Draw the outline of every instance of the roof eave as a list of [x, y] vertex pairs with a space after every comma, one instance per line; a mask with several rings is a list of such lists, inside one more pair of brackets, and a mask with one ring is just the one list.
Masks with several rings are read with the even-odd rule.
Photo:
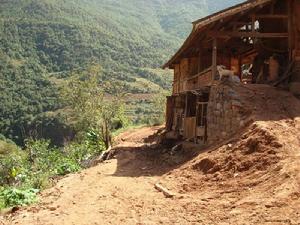
[[[267, 3], [272, 1], [274, 0], [249, 0], [244, 2], [228, 8], [215, 13], [208, 16], [192, 22], [193, 26], [192, 32], [190, 34], [184, 43], [171, 59], [165, 64], [164, 64], [162, 68], [165, 69], [170, 67], [181, 53], [188, 47], [188, 45], [194, 36], [199, 30], [200, 29], [205, 27], [208, 25], [228, 16], [231, 16], [241, 12], [245, 10], [253, 8]], [[234, 9], [235, 11], [225, 15], [221, 15], [227, 12], [233, 11]]]
[[176, 59], [178, 55], [180, 55], [182, 51], [184, 51], [190, 41], [194, 35], [194, 34], [196, 30], [196, 27], [193, 23], [193, 28], [190, 34], [183, 44], [177, 52], [172, 57], [169, 61], [162, 66], [163, 69], [169, 68], [172, 64], [172, 62]]

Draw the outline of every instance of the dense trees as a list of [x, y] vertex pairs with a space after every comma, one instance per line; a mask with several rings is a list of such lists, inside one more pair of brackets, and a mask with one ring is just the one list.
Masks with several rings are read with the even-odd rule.
[[[84, 71], [90, 62], [100, 63], [103, 68], [103, 74], [102, 79], [113, 81], [126, 92], [139, 93], [154, 93], [159, 91], [157, 87], [164, 89], [169, 89], [171, 84], [171, 77], [169, 72], [163, 72], [158, 69], [179, 46], [191, 28], [190, 22], [208, 13], [209, 6], [225, 5], [220, 1], [191, 0], [187, 1], [171, 0], [155, 0], [147, 1], [89, 0], [85, 1], [77, 0], [72, 1], [46, 0], [12, 0], [8, 1], [1, 1], [0, 14], [0, 88], [1, 92], [0, 101], [0, 133], [22, 144], [22, 140], [37, 127], [46, 126], [47, 122], [40, 120], [52, 121], [52, 124], [58, 122], [61, 126], [61, 119], [54, 118], [55, 112], [48, 120], [46, 112], [50, 111], [54, 112], [61, 107], [61, 103], [57, 97], [57, 83], [68, 77], [71, 71]], [[52, 130], [48, 136], [54, 135]]]
[[1, 91], [0, 100], [0, 132], [7, 137], [16, 141], [21, 144], [26, 135], [30, 124], [34, 121], [36, 115], [46, 111], [54, 110], [59, 107], [57, 100], [57, 96], [56, 87], [50, 83], [48, 79], [43, 76], [43, 70], [39, 65], [32, 62], [28, 62], [24, 63], [11, 60], [12, 59], [2, 57], [0, 64], [1, 77], [0, 78], [0, 93]]

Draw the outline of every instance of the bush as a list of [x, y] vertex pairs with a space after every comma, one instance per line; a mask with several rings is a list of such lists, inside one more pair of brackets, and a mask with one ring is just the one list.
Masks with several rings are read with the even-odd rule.
[[75, 162], [71, 160], [66, 160], [65, 162], [61, 163], [58, 165], [57, 166], [55, 172], [56, 174], [61, 176], [66, 175], [70, 173], [73, 173], [79, 171], [81, 169], [80, 165]]
[[13, 143], [14, 142], [9, 141], [6, 139], [1, 139], [1, 135], [0, 138], [0, 156], [2, 155], [9, 154], [15, 152], [20, 149]]
[[3, 201], [2, 202], [3, 206], [6, 207], [21, 206], [28, 205], [37, 201], [37, 193], [40, 191], [37, 189], [30, 189], [24, 190], [13, 188], [9, 188], [7, 189], [3, 189], [0, 193], [0, 197]]
[[26, 154], [20, 149], [15, 145], [13, 144], [2, 141], [0, 141], [0, 186], [6, 184], [11, 185], [15, 185], [18, 181], [18, 176], [25, 170], [26, 160]]
[[26, 151], [28, 152], [30, 164], [30, 169], [28, 172], [29, 184], [25, 185], [31, 187], [43, 189], [49, 185], [49, 180], [51, 177], [59, 175], [59, 176], [68, 174], [70, 173], [79, 171], [81, 168], [79, 162], [74, 158], [72, 154], [70, 154], [62, 149], [55, 148], [50, 146], [50, 142], [45, 140], [41, 140], [35, 141], [31, 140], [26, 143]]
[[73, 143], [63, 148], [58, 148], [50, 146], [50, 141], [44, 140], [27, 140], [25, 150], [20, 149], [15, 145], [0, 140], [0, 208], [21, 205], [26, 205], [36, 201], [36, 195], [39, 189], [40, 190], [50, 186], [51, 184], [52, 177], [61, 176], [78, 171], [82, 168], [81, 164], [87, 160], [91, 159], [102, 152], [105, 148], [96, 132], [89, 132], [81, 143]]
[[51, 186], [50, 180], [51, 176], [52, 176], [50, 172], [41, 171], [37, 171], [33, 172], [28, 171], [28, 173], [26, 174], [22, 184], [21, 187], [28, 189], [31, 188], [35, 189], [39, 189], [41, 190], [47, 188]]

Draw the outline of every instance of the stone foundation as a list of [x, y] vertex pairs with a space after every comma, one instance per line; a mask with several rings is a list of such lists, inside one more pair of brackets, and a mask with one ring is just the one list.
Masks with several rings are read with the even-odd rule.
[[228, 80], [225, 80], [211, 87], [210, 97], [208, 105], [207, 122], [207, 128], [208, 144], [215, 143], [230, 137], [235, 134], [248, 123], [249, 119], [249, 111], [243, 101], [235, 87], [242, 85]]

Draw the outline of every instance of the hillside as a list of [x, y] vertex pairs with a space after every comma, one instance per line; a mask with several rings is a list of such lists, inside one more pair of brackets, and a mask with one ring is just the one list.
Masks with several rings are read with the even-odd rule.
[[67, 0], [63, 1], [53, 0], [2, 0], [0, 10], [0, 88], [1, 92], [0, 101], [0, 133], [14, 140], [20, 139], [27, 127], [43, 112], [56, 110], [62, 106], [57, 97], [57, 87], [51, 81], [55, 79], [66, 79], [72, 70], [83, 70], [92, 62], [100, 64], [103, 70], [103, 79], [120, 83], [124, 92], [139, 93], [148, 93], [157, 92], [157, 86], [168, 90], [171, 85], [171, 77], [168, 71], [157, 70], [180, 45], [190, 30], [192, 21], [209, 13], [216, 10], [238, 2], [237, 0], [227, 1], [219, 1], [194, 0], [184, 1], [174, 0], [128, 1], [106, 0]]
[[[45, 66], [46, 71], [50, 73], [61, 72], [83, 67], [92, 60], [100, 63], [109, 76], [131, 82], [133, 78], [144, 75], [139, 69], [160, 67], [165, 60], [177, 49], [190, 30], [192, 21], [208, 14], [210, 8], [214, 11], [234, 3], [237, 1], [220, 4], [217, 0], [210, 4], [205, 1], [199, 1], [191, 0], [186, 2], [165, 0], [139, 1], [109, 1], [105, 0], [69, 1], [45, 0], [41, 1], [31, 0], [13, 0], [3, 2], [0, 10], [1, 22], [1, 47], [2, 55], [8, 56], [11, 60], [17, 60], [22, 65], [31, 60]], [[159, 82], [162, 87], [166, 87], [167, 83]]]
[[[289, 224], [296, 225], [300, 223], [299, 211], [300, 165], [299, 143], [300, 121], [300, 101], [289, 93], [264, 85], [251, 85], [238, 88], [243, 99], [251, 111], [253, 122], [239, 133], [227, 140], [204, 149], [188, 150], [171, 150], [156, 143], [161, 127], [142, 128], [128, 131], [120, 135], [117, 140], [119, 144], [115, 147], [113, 157], [109, 160], [77, 174], [70, 175], [59, 181], [56, 186], [40, 194], [41, 202], [30, 207], [19, 209], [14, 213], [6, 216], [5, 225], [20, 224], [24, 225], [37, 224], [140, 224], [235, 224], [239, 225], [250, 224], [266, 224], [278, 225]], [[154, 188], [158, 182], [173, 194], [173, 198], [168, 198]]]

